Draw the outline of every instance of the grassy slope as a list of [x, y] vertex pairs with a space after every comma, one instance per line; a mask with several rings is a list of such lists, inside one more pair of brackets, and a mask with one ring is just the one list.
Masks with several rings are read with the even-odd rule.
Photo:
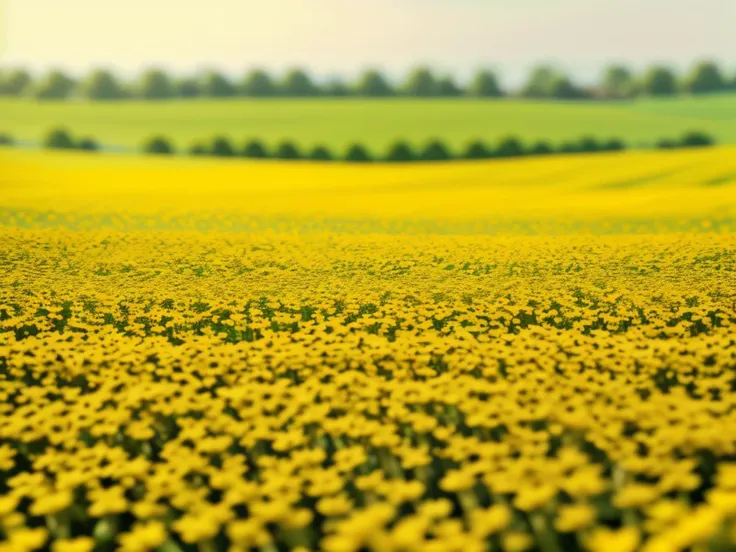
[[241, 142], [250, 137], [258, 137], [272, 143], [288, 137], [307, 147], [320, 142], [339, 149], [357, 140], [380, 152], [394, 139], [405, 138], [419, 145], [434, 136], [447, 140], [452, 147], [460, 148], [471, 138], [493, 140], [512, 132], [527, 140], [548, 139], [555, 141], [577, 138], [584, 134], [621, 137], [634, 145], [664, 137], [675, 137], [690, 129], [700, 129], [712, 133], [721, 143], [736, 143], [736, 95], [705, 98], [680, 98], [669, 100], [645, 100], [632, 103], [592, 103], [584, 104], [527, 102], [514, 100], [492, 101], [462, 100], [276, 100], [203, 100], [162, 102], [91, 103], [57, 102], [39, 103], [27, 100], [0, 100], [1, 130], [21, 140], [36, 141], [53, 125], [65, 125], [77, 134], [92, 135], [108, 145], [136, 146], [152, 133], [162, 133], [172, 137], [181, 148], [195, 140], [207, 139], [217, 132]]

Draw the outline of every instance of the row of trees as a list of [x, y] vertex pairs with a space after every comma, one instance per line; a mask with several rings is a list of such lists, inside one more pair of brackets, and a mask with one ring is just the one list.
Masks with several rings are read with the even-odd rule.
[[[431, 139], [422, 147], [416, 148], [406, 141], [396, 141], [384, 155], [374, 155], [368, 148], [358, 143], [351, 144], [342, 154], [336, 154], [324, 145], [318, 145], [308, 150], [304, 150], [291, 140], [284, 140], [271, 149], [261, 140], [252, 139], [239, 146], [225, 136], [216, 136], [209, 141], [195, 143], [183, 153], [190, 155], [225, 157], [242, 157], [254, 159], [269, 159], [361, 162], [384, 161], [388, 162], [443, 161], [455, 159], [483, 159], [552, 154], [557, 153], [588, 153], [623, 150], [627, 147], [621, 139], [600, 140], [589, 136], [555, 145], [545, 141], [526, 144], [516, 136], [508, 136], [491, 145], [481, 140], [472, 141], [460, 152], [455, 152], [439, 139]], [[43, 140], [43, 147], [55, 149], [78, 149], [94, 151], [99, 149], [98, 142], [88, 137], [77, 139], [66, 129], [58, 128], [50, 131]], [[715, 143], [711, 137], [701, 132], [689, 132], [678, 139], [661, 139], [655, 146], [664, 149], [686, 147], [707, 146]], [[163, 136], [154, 136], [143, 143], [140, 150], [145, 153], [169, 155], [177, 153], [172, 141]]]
[[[75, 97], [97, 100], [115, 100], [134, 98], [153, 100], [201, 97], [303, 97], [330, 96], [391, 97], [395, 96], [422, 97], [498, 97], [506, 95], [494, 73], [488, 70], [480, 70], [466, 87], [461, 86], [450, 76], [438, 76], [427, 67], [419, 67], [411, 72], [403, 82], [396, 86], [378, 70], [367, 70], [354, 82], [348, 83], [338, 80], [318, 84], [302, 69], [293, 69], [277, 80], [261, 68], [250, 71], [241, 80], [232, 80], [218, 71], [208, 71], [199, 76], [176, 79], [160, 69], [147, 70], [133, 82], [124, 82], [108, 70], [95, 70], [79, 81], [61, 71], [52, 71], [36, 80], [23, 69], [5, 70], [0, 73], [0, 94], [8, 96], [28, 95], [40, 99], [65, 99]], [[681, 93], [709, 93], [736, 89], [736, 74], [730, 79], [714, 62], [704, 61], [695, 65], [687, 75], [680, 77], [672, 70], [664, 66], [654, 66], [639, 76], [626, 67], [617, 65], [607, 68], [598, 86], [580, 87], [563, 73], [549, 66], [539, 66], [532, 71], [526, 83], [515, 95], [529, 98], [584, 99], [623, 99], [641, 95], [665, 96]]]

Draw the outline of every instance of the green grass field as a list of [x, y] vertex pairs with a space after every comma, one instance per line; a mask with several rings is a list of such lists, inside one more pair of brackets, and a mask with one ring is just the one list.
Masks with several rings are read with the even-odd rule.
[[320, 143], [339, 149], [354, 141], [359, 141], [380, 153], [396, 139], [406, 139], [418, 145], [433, 137], [441, 138], [454, 148], [461, 148], [470, 139], [480, 138], [490, 141], [513, 133], [527, 140], [545, 139], [558, 142], [588, 134], [598, 137], [620, 137], [633, 146], [649, 143], [663, 137], [677, 137], [687, 130], [696, 129], [711, 133], [720, 143], [736, 143], [736, 94], [719, 96], [657, 100], [641, 100], [628, 103], [590, 103], [534, 102], [515, 100], [413, 100], [407, 99], [373, 100], [339, 99], [293, 100], [203, 100], [155, 102], [94, 103], [78, 102], [40, 102], [12, 99], [0, 99], [0, 132], [8, 132], [17, 140], [36, 142], [52, 126], [66, 126], [76, 135], [90, 135], [107, 145], [134, 147], [155, 132], [171, 137], [178, 147], [186, 147], [196, 140], [208, 139], [215, 134], [223, 134], [240, 143], [253, 136], [272, 143], [288, 138], [305, 147]]

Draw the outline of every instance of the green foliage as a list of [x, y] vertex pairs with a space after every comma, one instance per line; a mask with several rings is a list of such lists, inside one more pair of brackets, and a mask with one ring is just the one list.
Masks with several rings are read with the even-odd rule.
[[558, 75], [554, 69], [545, 65], [534, 67], [526, 83], [521, 90], [522, 97], [538, 99], [551, 97], [553, 86]]
[[176, 96], [183, 98], [193, 98], [201, 95], [201, 90], [199, 81], [195, 78], [189, 77], [177, 80], [174, 86]]
[[280, 85], [281, 93], [286, 96], [293, 97], [306, 97], [318, 95], [319, 91], [305, 71], [301, 69], [295, 68], [288, 71]]
[[254, 69], [247, 74], [242, 81], [239, 88], [242, 95], [250, 97], [271, 97], [277, 95], [277, 87], [268, 73], [262, 69]]
[[222, 74], [213, 70], [209, 70], [203, 76], [200, 84], [201, 94], [206, 97], [218, 98], [235, 96], [236, 90], [235, 86]]
[[248, 141], [243, 148], [242, 155], [247, 158], [261, 159], [268, 158], [269, 154], [264, 144], [260, 141], [256, 139]]
[[448, 75], [444, 77], [437, 81], [436, 86], [436, 92], [438, 96], [443, 97], [460, 97], [463, 93], [462, 89], [457, 85], [452, 77]]
[[478, 140], [474, 140], [467, 145], [465, 150], [463, 154], [463, 158], [468, 159], [485, 159], [493, 157], [493, 153], [489, 147], [482, 141]]
[[106, 70], [98, 69], [90, 73], [79, 85], [79, 92], [82, 97], [92, 100], [116, 100], [124, 98], [126, 95], [122, 86], [111, 72]]
[[498, 81], [494, 73], [488, 70], [480, 70], [474, 77], [466, 92], [468, 96], [481, 97], [498, 97], [503, 96], [503, 93], [499, 86]]
[[600, 151], [603, 149], [602, 145], [598, 140], [591, 136], [585, 136], [580, 139], [579, 144], [579, 151], [586, 153], [591, 153]]
[[647, 95], [654, 96], [669, 96], [677, 93], [677, 86], [675, 74], [669, 68], [662, 66], [654, 66], [649, 69], [645, 75], [642, 85], [642, 92]]
[[330, 161], [334, 158], [331, 152], [326, 146], [322, 145], [318, 145], [314, 147], [308, 156], [309, 159], [316, 161]]
[[11, 96], [21, 96], [32, 84], [32, 79], [28, 71], [21, 69], [12, 69], [14, 70], [3, 71], [3, 72], [0, 78], [0, 94]]
[[615, 138], [611, 138], [603, 144], [603, 151], [621, 151], [626, 149], [626, 145], [621, 139]]
[[412, 71], [401, 88], [402, 93], [409, 96], [418, 97], [429, 97], [436, 96], [438, 91], [436, 79], [428, 67], [418, 67]]
[[659, 149], [673, 149], [678, 146], [677, 141], [668, 138], [664, 138], [657, 141], [656, 146]]
[[33, 97], [43, 100], [59, 100], [68, 98], [74, 89], [76, 84], [74, 80], [61, 71], [54, 70], [50, 72], [32, 88], [32, 93]]
[[431, 139], [422, 150], [419, 157], [422, 161], [445, 161], [451, 159], [452, 156], [447, 147], [443, 142], [438, 139]]
[[164, 71], [157, 69], [149, 69], [143, 73], [139, 81], [137, 93], [139, 97], [149, 100], [160, 100], [172, 98], [174, 95], [174, 87], [169, 77]]
[[43, 139], [43, 147], [50, 149], [74, 149], [75, 143], [69, 131], [64, 128], [56, 128], [49, 131]]
[[143, 144], [142, 149], [143, 153], [162, 155], [170, 155], [174, 153], [174, 147], [168, 139], [162, 136], [154, 136], [149, 139]]
[[356, 143], [349, 146], [344, 157], [344, 160], [350, 162], [370, 162], [373, 160], [372, 157], [365, 147], [360, 144]]
[[361, 77], [356, 85], [355, 90], [356, 95], [367, 97], [386, 97], [394, 95], [393, 89], [381, 73], [376, 70], [367, 70]]
[[680, 141], [680, 145], [683, 147], [701, 147], [714, 145], [715, 141], [713, 137], [701, 131], [690, 131], [685, 134]]
[[408, 142], [401, 140], [403, 141], [398, 141], [390, 146], [385, 159], [388, 162], [409, 162], [415, 160], [416, 156], [411, 146]]
[[566, 141], [562, 143], [558, 150], [559, 153], [568, 154], [580, 153], [582, 152], [581, 148], [581, 144], [577, 141]]
[[285, 140], [278, 145], [273, 156], [277, 159], [288, 160], [295, 160], [301, 158], [301, 154], [298, 148], [295, 143], [290, 140]]
[[556, 99], [564, 99], [566, 100], [581, 99], [585, 97], [584, 91], [574, 85], [570, 79], [564, 76], [556, 76], [551, 83], [549, 93], [549, 97]]
[[200, 142], [196, 142], [190, 146], [188, 150], [188, 154], [192, 156], [203, 156], [208, 154], [208, 148], [204, 144]]
[[9, 146], [14, 144], [14, 141], [12, 137], [8, 134], [4, 133], [0, 133], [0, 146]]
[[235, 156], [235, 150], [231, 142], [227, 137], [221, 136], [215, 136], [212, 140], [210, 147], [209, 154], [220, 157], [231, 157]]
[[500, 157], [512, 157], [524, 155], [524, 146], [520, 139], [514, 136], [509, 136], [500, 140], [495, 151], [495, 156]]
[[323, 95], [330, 97], [345, 97], [351, 95], [351, 89], [347, 86], [343, 80], [336, 78], [332, 78], [327, 82], [323, 88]]
[[551, 144], [546, 141], [538, 141], [530, 148], [528, 153], [531, 155], [547, 155], [553, 153], [554, 149]]
[[85, 137], [80, 140], [77, 144], [77, 149], [91, 152], [95, 152], [99, 150], [99, 145], [96, 140], [90, 137]]
[[620, 65], [612, 65], [607, 68], [604, 74], [601, 85], [601, 89], [604, 97], [608, 99], [623, 99], [632, 97], [636, 91], [636, 87], [633, 74], [628, 68]]
[[688, 92], [694, 94], [709, 93], [722, 91], [727, 89], [727, 82], [719, 68], [714, 62], [704, 61], [697, 64], [685, 80], [683, 88]]

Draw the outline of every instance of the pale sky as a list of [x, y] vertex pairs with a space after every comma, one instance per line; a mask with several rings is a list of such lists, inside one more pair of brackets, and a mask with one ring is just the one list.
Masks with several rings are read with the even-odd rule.
[[317, 77], [339, 75], [349, 78], [368, 66], [384, 69], [392, 77], [401, 76], [410, 67], [424, 62], [462, 80], [482, 65], [497, 69], [504, 84], [515, 86], [533, 63], [551, 61], [585, 82], [598, 77], [603, 66], [610, 61], [624, 61], [637, 70], [653, 62], [665, 62], [681, 70], [700, 58], [711, 58], [722, 63], [730, 73], [736, 72], [736, 0], [0, 0], [3, 31], [0, 63], [4, 66], [23, 65], [39, 72], [55, 66], [79, 75], [93, 67], [109, 67], [129, 76], [147, 67], [161, 66], [184, 75], [209, 66], [237, 76], [257, 65], [279, 72], [296, 65], [307, 67]]

